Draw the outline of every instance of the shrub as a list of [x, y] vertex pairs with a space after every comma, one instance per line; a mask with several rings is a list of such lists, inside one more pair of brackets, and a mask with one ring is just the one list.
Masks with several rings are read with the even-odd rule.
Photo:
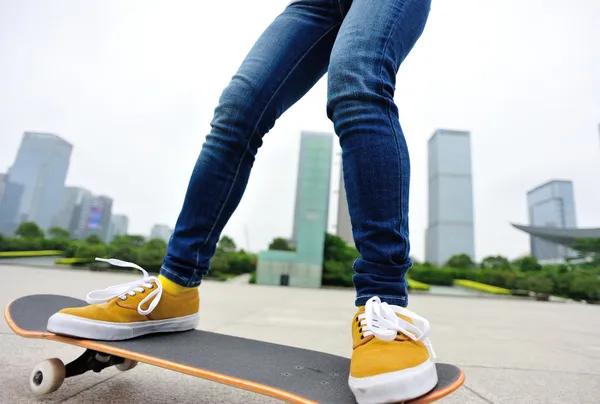
[[506, 295], [510, 295], [511, 291], [507, 289], [485, 284], [469, 280], [463, 279], [458, 279], [454, 281], [455, 285], [464, 287], [491, 294]]
[[436, 285], [451, 286], [453, 282], [454, 276], [453, 271], [445, 269], [439, 269], [431, 267], [419, 266], [414, 266], [407, 272], [411, 279], [430, 285]]
[[56, 260], [55, 259], [55, 264], [60, 265], [64, 265], [77, 266], [87, 264], [93, 261], [89, 260], [91, 259], [83, 258], [61, 258]]
[[406, 280], [408, 284], [408, 289], [411, 290], [428, 291], [430, 290], [430, 286], [424, 283], [416, 281], [407, 277]]
[[0, 258], [19, 258], [34, 257], [55, 256], [59, 256], [63, 255], [63, 251], [55, 250], [40, 250], [38, 251], [8, 251], [0, 252]]

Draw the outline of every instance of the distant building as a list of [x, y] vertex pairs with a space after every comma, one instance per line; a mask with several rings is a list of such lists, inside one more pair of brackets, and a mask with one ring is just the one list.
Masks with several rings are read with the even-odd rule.
[[13, 236], [21, 221], [20, 213], [19, 211], [21, 203], [21, 199], [25, 188], [22, 185], [11, 182], [8, 175], [4, 177], [3, 190], [3, 195], [0, 201], [0, 233], [9, 236]]
[[336, 229], [336, 234], [347, 243], [351, 246], [355, 246], [353, 235], [351, 221], [345, 188], [343, 169], [340, 172], [338, 202], [338, 207]]
[[5, 180], [7, 179], [7, 175], [3, 173], [0, 173], [0, 200], [1, 202], [4, 194], [5, 186]]
[[[334, 134], [328, 133], [307, 131], [303, 131], [301, 135], [301, 145], [299, 154], [299, 158], [295, 201], [294, 220], [290, 244], [296, 245], [298, 238], [298, 234], [302, 220], [302, 214], [303, 208], [302, 201], [306, 199], [305, 192], [312, 192], [304, 186], [301, 183], [306, 180], [311, 171], [309, 165], [318, 160], [320, 164], [325, 164], [328, 170], [327, 175], [330, 180], [330, 175], [333, 147], [332, 142]], [[329, 206], [330, 183], [326, 184], [327, 206]]]
[[260, 253], [257, 266], [257, 284], [284, 285], [303, 287], [318, 288], [322, 285], [322, 274], [324, 239], [327, 228], [333, 144], [333, 136], [329, 134], [308, 132], [302, 132], [298, 178], [293, 235], [296, 251], [264, 251]]
[[[527, 233], [533, 238], [544, 241], [552, 245], [562, 246], [568, 253], [570, 255], [570, 248], [574, 242], [580, 239], [590, 238], [595, 239], [600, 239], [600, 228], [567, 228], [521, 225], [512, 223], [512, 226]], [[557, 259], [538, 259], [539, 262], [543, 264], [550, 263], [560, 263], [565, 261], [564, 256]]]
[[84, 239], [91, 235], [97, 235], [102, 241], [107, 242], [109, 234], [112, 212], [113, 199], [105, 196], [85, 195], [76, 211], [76, 227], [74, 231], [75, 237], [79, 239]]
[[173, 232], [172, 228], [166, 225], [158, 224], [156, 224], [152, 227], [150, 235], [150, 239], [159, 239], [163, 240], [167, 243], [168, 243]]
[[62, 228], [67, 230], [74, 236], [79, 226], [79, 221], [81, 213], [81, 208], [84, 200], [89, 200], [92, 196], [91, 192], [83, 188], [77, 187], [69, 186], [64, 188], [62, 196], [62, 200], [60, 208], [53, 220], [52, 226]]
[[24, 221], [33, 221], [45, 231], [51, 226], [53, 218], [59, 210], [62, 200], [62, 193], [69, 166], [72, 149], [72, 145], [57, 135], [47, 133], [25, 132], [14, 162], [8, 173], [11, 183], [20, 187], [7, 187], [4, 192], [12, 204], [19, 200], [18, 211], [11, 217], [4, 217], [3, 221], [19, 224]]
[[447, 130], [437, 130], [428, 141], [428, 152], [429, 214], [426, 235], [425, 260], [436, 265], [444, 265], [449, 258], [457, 254], [466, 254], [475, 260], [473, 195], [470, 137], [470, 132]]
[[[528, 214], [529, 218], [529, 225], [533, 227], [571, 229], [577, 229], [573, 184], [571, 181], [556, 180], [552, 180], [533, 189], [527, 193]], [[575, 255], [575, 252], [560, 244], [549, 240], [532, 235], [530, 238], [530, 247], [532, 256], [536, 257], [541, 262], [558, 262], [563, 261], [565, 257]]]
[[114, 214], [111, 218], [110, 228], [108, 238], [108, 243], [112, 242], [116, 236], [122, 235], [126, 235], [128, 232], [128, 228], [129, 220], [127, 216], [119, 214]]

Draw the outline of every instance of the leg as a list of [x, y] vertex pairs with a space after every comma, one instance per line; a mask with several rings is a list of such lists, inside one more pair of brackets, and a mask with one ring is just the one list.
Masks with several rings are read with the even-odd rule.
[[[195, 328], [198, 322], [199, 298], [197, 287], [208, 270], [210, 261], [223, 228], [238, 204], [244, 192], [256, 153], [262, 142], [262, 138], [272, 127], [278, 117], [306, 93], [326, 72], [332, 47], [343, 17], [337, 0], [299, 0], [292, 3], [268, 28], [253, 47], [221, 97], [212, 122], [212, 127], [192, 173], [187, 192], [159, 277], [150, 277], [146, 272], [140, 281], [112, 287], [90, 293], [87, 300], [90, 306], [65, 309], [50, 317], [48, 331], [84, 338], [99, 339], [126, 339], [145, 334], [166, 331], [180, 331]], [[135, 264], [108, 260], [111, 264], [142, 269]]]
[[398, 111], [393, 99], [397, 70], [423, 31], [430, 6], [428, 0], [354, 0], [349, 10], [332, 51], [329, 75], [328, 115], [334, 124], [343, 151], [343, 171], [354, 239], [361, 258], [356, 261], [354, 282], [357, 290], [356, 306], [360, 306], [376, 294], [384, 301], [397, 305], [406, 306], [407, 300], [405, 273], [410, 266], [408, 216], [410, 166], [408, 149], [398, 117]]
[[292, 3], [273, 23], [260, 38], [222, 95], [212, 122], [212, 129], [200, 154], [190, 180], [184, 203], [168, 248], [161, 275], [179, 284], [187, 286], [197, 286], [208, 271], [210, 259], [213, 255], [222, 230], [239, 203], [244, 192], [256, 153], [262, 142], [262, 138], [272, 127], [279, 116], [307, 92], [326, 72], [330, 54], [342, 17], [337, 0], [301, 0]]
[[353, 348], [349, 384], [359, 403], [399, 402], [417, 397], [431, 390], [438, 381], [433, 353], [428, 338], [429, 326], [426, 320], [405, 309], [407, 297], [404, 275], [411, 264], [409, 256], [408, 212], [410, 166], [407, 147], [398, 117], [398, 111], [393, 99], [397, 70], [423, 31], [430, 7], [429, 0], [353, 0], [350, 6], [333, 48], [329, 70], [328, 116], [332, 119], [342, 147], [344, 177], [355, 242], [362, 257], [356, 261], [354, 281], [357, 291], [355, 304], [359, 306], [352, 323]]

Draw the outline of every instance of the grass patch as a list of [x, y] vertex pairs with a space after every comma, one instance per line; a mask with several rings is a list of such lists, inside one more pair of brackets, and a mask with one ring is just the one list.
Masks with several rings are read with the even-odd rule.
[[72, 265], [70, 266], [84, 264], [91, 262], [91, 260], [86, 258], [60, 258], [56, 260], [55, 259], [55, 264], [60, 265]]
[[468, 288], [487, 293], [499, 295], [511, 295], [511, 290], [486, 284], [464, 279], [454, 279], [454, 285]]
[[408, 278], [406, 278], [408, 285], [409, 290], [424, 291], [429, 291], [431, 287], [427, 284]]
[[35, 257], [56, 256], [60, 256], [64, 254], [64, 251], [54, 250], [42, 250], [40, 251], [6, 251], [0, 252], [0, 258], [20, 258]]

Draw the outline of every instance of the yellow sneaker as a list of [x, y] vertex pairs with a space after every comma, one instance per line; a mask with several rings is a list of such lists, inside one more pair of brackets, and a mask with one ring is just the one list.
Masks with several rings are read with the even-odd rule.
[[[404, 308], [383, 303], [375, 296], [359, 309], [353, 320], [352, 328], [353, 348], [349, 380], [349, 385], [359, 404], [368, 403], [392, 403], [415, 398], [427, 393], [434, 388], [438, 380], [435, 362], [435, 354], [428, 339], [429, 325], [427, 320]], [[415, 324], [420, 325], [420, 329]]]
[[86, 299], [89, 306], [63, 309], [49, 318], [47, 331], [59, 334], [88, 339], [105, 340], [124, 340], [150, 333], [184, 331], [193, 329], [197, 326], [199, 318], [199, 298], [198, 287], [186, 288], [178, 285], [164, 277], [150, 277], [144, 269], [135, 264], [115, 259], [97, 259], [117, 266], [135, 268], [144, 272], [141, 280], [114, 286], [89, 293]]

